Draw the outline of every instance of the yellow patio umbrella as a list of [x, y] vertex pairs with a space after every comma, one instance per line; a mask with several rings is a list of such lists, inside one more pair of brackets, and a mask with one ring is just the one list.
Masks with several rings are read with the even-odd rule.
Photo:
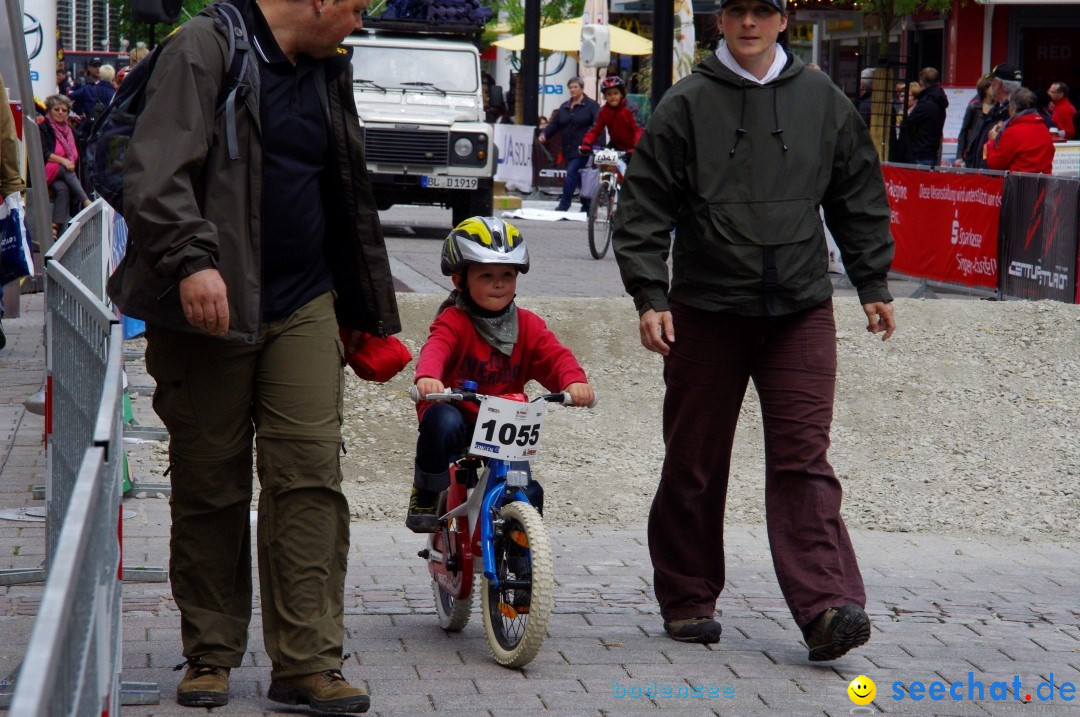
[[[580, 47], [581, 25], [581, 18], [579, 17], [540, 29], [539, 47], [544, 50], [571, 53], [577, 53]], [[652, 40], [609, 24], [610, 34], [611, 52], [628, 55], [652, 55]], [[524, 33], [495, 42], [494, 45], [505, 49], [519, 52], [524, 49]]]

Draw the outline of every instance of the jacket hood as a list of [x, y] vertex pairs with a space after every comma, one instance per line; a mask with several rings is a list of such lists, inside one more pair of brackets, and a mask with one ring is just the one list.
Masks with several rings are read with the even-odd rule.
[[[736, 86], [746, 86], [751, 87], [756, 86], [726, 67], [714, 53], [710, 53], [705, 59], [692, 69], [692, 73], [698, 73], [719, 81]], [[784, 82], [795, 76], [805, 68], [805, 64], [798, 56], [788, 52], [788, 60], [780, 75], [765, 86], [769, 86], [775, 83]]]
[[939, 86], [935, 85], [924, 89], [920, 92], [918, 98], [921, 102], [924, 98], [938, 105], [943, 109], [948, 107], [949, 103], [943, 89]]

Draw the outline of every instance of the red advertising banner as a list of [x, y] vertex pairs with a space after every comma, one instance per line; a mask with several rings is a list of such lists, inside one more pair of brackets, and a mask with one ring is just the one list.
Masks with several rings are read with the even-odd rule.
[[892, 270], [919, 278], [994, 289], [998, 288], [998, 227], [1004, 177], [976, 173], [938, 172], [901, 168], [886, 164], [883, 171], [891, 207], [891, 231], [896, 246]]

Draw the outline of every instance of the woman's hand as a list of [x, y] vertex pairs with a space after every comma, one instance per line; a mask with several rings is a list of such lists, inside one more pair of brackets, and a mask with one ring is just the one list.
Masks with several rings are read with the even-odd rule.
[[542, 133], [540, 133], [538, 137], [538, 141], [542, 144], [546, 144], [546, 136]]

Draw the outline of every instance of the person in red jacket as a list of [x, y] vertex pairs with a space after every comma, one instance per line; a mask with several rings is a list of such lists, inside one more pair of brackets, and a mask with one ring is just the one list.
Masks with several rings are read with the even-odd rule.
[[[452, 278], [455, 289], [439, 308], [416, 365], [415, 384], [420, 396], [442, 392], [447, 387], [459, 386], [466, 380], [476, 381], [478, 393], [493, 395], [523, 392], [526, 382], [536, 380], [549, 390], [569, 392], [575, 406], [591, 404], [595, 394], [573, 353], [557, 339], [538, 315], [514, 305], [517, 276], [530, 270], [529, 254], [523, 238], [514, 226], [494, 217], [472, 217], [460, 223], [447, 237], [442, 248], [441, 270]], [[436, 403], [421, 401], [417, 408], [420, 421], [412, 491], [405, 525], [416, 533], [436, 532], [438, 495], [449, 486], [449, 463], [464, 452], [476, 421], [477, 405], [469, 403]], [[531, 478], [525, 492], [539, 510], [542, 505], [542, 490]]]
[[1009, 100], [1009, 119], [999, 127], [993, 128], [989, 133], [986, 148], [987, 168], [1007, 171], [1051, 174], [1055, 151], [1049, 130], [1037, 109], [1037, 98], [1034, 92], [1022, 86], [1012, 93]]
[[1063, 82], [1058, 81], [1051, 84], [1048, 93], [1053, 103], [1052, 120], [1058, 128], [1064, 131], [1066, 140], [1074, 140], [1077, 136], [1076, 110], [1068, 98], [1069, 92], [1068, 86]]
[[601, 87], [605, 102], [599, 112], [596, 124], [583, 138], [581, 148], [583, 152], [591, 151], [592, 147], [600, 137], [602, 132], [606, 129], [612, 146], [631, 155], [643, 132], [626, 97], [625, 84], [618, 75], [604, 78]]

